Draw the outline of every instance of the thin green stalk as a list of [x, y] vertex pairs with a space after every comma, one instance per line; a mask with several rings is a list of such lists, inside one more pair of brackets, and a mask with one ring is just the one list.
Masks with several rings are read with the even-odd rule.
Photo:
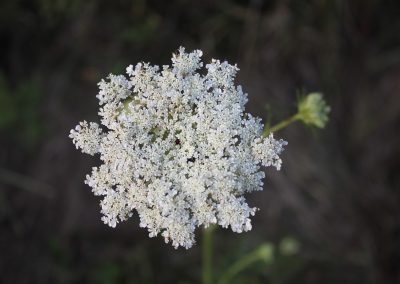
[[271, 245], [267, 244], [264, 244], [259, 247], [238, 260], [230, 267], [224, 272], [218, 282], [218, 284], [228, 284], [234, 276], [249, 267], [254, 263], [261, 261], [268, 262], [272, 260], [273, 254], [273, 249]]
[[204, 229], [203, 233], [202, 254], [202, 266], [203, 270], [202, 272], [203, 284], [212, 284], [213, 282], [212, 260], [213, 258], [213, 231], [214, 233], [216, 227], [214, 225], [209, 226], [209, 227]]
[[292, 123], [300, 119], [300, 117], [298, 113], [286, 119], [271, 127], [266, 127], [263, 132], [263, 136], [267, 136], [268, 134], [272, 132], [276, 132], [286, 127]]

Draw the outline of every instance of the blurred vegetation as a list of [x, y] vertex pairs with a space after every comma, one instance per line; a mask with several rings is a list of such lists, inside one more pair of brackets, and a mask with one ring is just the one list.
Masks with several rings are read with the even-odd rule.
[[303, 1], [287, 0], [157, 1], [153, 0], [117, 1], [41, 0], [2, 0], [0, 7], [0, 283], [200, 283], [201, 274], [199, 245], [188, 251], [171, 249], [160, 238], [150, 240], [134, 218], [113, 230], [101, 224], [97, 200], [82, 182], [94, 162], [75, 151], [67, 136], [69, 131], [79, 119], [95, 120], [97, 82], [111, 72], [122, 73], [127, 65], [142, 61], [168, 65], [171, 52], [181, 46], [203, 49], [206, 62], [213, 57], [237, 62], [240, 69], [238, 81], [249, 94], [248, 111], [266, 120], [270, 112], [272, 125], [296, 112], [296, 89], [322, 92], [332, 107], [327, 130], [312, 135], [302, 127], [291, 126], [280, 133], [289, 143], [283, 158], [283, 172], [268, 172], [265, 191], [249, 196], [250, 202], [261, 209], [255, 218], [253, 231], [240, 235], [222, 230], [216, 236], [215, 267], [218, 279], [239, 259], [255, 251], [263, 244], [273, 251], [270, 257], [238, 271], [229, 283], [400, 283], [400, 277], [400, 132], [400, 2], [393, 0], [319, 0]]
[[[12, 143], [20, 143], [20, 146], [31, 150], [39, 141], [42, 134], [43, 136], [43, 123], [40, 119], [41, 103], [41, 99], [42, 93], [39, 88], [37, 80], [32, 79], [23, 81], [13, 90], [8, 84], [5, 77], [0, 74], [0, 113], [2, 114], [0, 117], [0, 131], [5, 134], [12, 134], [15, 139]], [[18, 129], [17, 133], [14, 132]]]

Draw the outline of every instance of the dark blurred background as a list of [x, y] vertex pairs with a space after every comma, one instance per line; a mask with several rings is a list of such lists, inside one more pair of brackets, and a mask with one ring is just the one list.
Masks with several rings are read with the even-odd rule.
[[139, 228], [137, 215], [112, 230], [100, 221], [99, 200], [82, 181], [99, 160], [76, 151], [68, 136], [69, 130], [82, 120], [97, 121], [97, 82], [111, 72], [123, 73], [127, 65], [141, 61], [169, 65], [171, 54], [181, 45], [189, 49], [202, 48], [206, 62], [213, 58], [225, 59], [241, 68], [237, 81], [249, 94], [248, 111], [266, 120], [269, 115], [275, 123], [296, 111], [296, 97], [299, 92], [321, 91], [333, 109], [327, 129], [315, 131], [296, 123], [276, 135], [290, 142], [283, 155], [284, 162], [282, 171], [268, 170], [264, 191], [250, 194], [250, 204], [261, 208], [254, 220], [254, 229], [241, 235], [221, 229], [216, 233], [215, 268], [218, 273], [244, 254], [266, 241], [278, 247], [281, 241], [288, 238], [299, 248], [293, 254], [277, 256], [267, 265], [260, 263], [236, 276], [234, 283], [400, 283], [400, 2], [378, 0], [244, 1], [188, 1], [5, 0], [1, 0], [0, 9], [0, 283], [201, 283], [201, 233], [195, 248], [175, 250], [160, 238], [149, 239], [145, 230]]

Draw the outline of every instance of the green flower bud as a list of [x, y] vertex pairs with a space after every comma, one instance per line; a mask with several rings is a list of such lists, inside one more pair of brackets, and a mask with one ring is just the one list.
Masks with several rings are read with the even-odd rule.
[[297, 254], [300, 248], [300, 243], [295, 239], [290, 237], [286, 237], [280, 242], [279, 247], [280, 252], [284, 255], [292, 255]]
[[300, 99], [298, 106], [298, 112], [297, 116], [299, 120], [303, 121], [304, 124], [312, 126], [315, 126], [319, 128], [324, 128], [329, 119], [328, 116], [330, 109], [326, 102], [322, 97], [321, 93], [311, 93]]
[[272, 261], [273, 257], [273, 251], [274, 249], [272, 245], [268, 243], [265, 243], [258, 247], [257, 251], [259, 258], [266, 262]]

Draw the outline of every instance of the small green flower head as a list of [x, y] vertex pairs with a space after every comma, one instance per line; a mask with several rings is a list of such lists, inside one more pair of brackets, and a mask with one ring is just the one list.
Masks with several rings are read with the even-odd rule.
[[328, 115], [330, 111], [330, 107], [328, 106], [326, 102], [323, 98], [321, 93], [311, 93], [300, 99], [298, 106], [298, 117], [305, 125], [315, 126], [319, 128], [324, 128], [328, 121], [329, 120]]

